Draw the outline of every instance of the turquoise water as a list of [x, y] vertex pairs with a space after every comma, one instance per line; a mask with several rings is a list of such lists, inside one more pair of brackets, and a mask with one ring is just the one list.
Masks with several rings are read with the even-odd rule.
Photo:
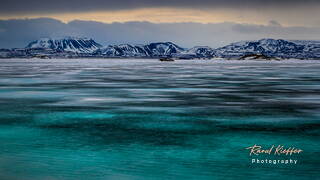
[[[319, 179], [320, 119], [320, 62], [314, 61], [253, 62], [235, 61], [190, 61], [160, 62], [156, 60], [111, 59], [103, 60], [33, 60], [3, 59], [0, 63], [0, 180], [23, 179], [29, 180], [58, 179], [94, 179], [127, 180], [193, 179], [197, 180], [212, 179]], [[298, 164], [252, 164], [247, 148], [255, 144], [267, 147], [274, 145], [294, 146], [303, 150], [302, 154], [290, 156], [258, 156], [271, 159], [298, 159]]]

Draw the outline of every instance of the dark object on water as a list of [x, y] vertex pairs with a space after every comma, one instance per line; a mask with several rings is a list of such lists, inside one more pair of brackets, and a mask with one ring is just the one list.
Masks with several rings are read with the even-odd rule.
[[50, 57], [46, 55], [37, 54], [37, 55], [32, 56], [35, 58], [46, 59], [50, 59]]
[[174, 61], [174, 59], [168, 58], [161, 58], [158, 60], [163, 61]]

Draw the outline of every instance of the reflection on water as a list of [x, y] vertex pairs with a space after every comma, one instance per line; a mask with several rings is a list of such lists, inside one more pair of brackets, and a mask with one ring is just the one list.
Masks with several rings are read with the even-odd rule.
[[[179, 61], [168, 63], [155, 60], [70, 60], [11, 60], [1, 60], [0, 76], [0, 179], [174, 179], [193, 179], [260, 178], [264, 179], [279, 178], [302, 179], [319, 178], [319, 158], [317, 154], [320, 146], [319, 140], [320, 130], [320, 62], [313, 61], [255, 62], [226, 61], [222, 62], [212, 61]], [[249, 156], [245, 148], [257, 143], [266, 146], [281, 144], [298, 147], [305, 151], [299, 156], [299, 165], [251, 165]]]

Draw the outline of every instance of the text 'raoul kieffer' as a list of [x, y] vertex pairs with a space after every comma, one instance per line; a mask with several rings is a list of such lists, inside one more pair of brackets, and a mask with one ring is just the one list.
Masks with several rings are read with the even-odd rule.
[[272, 145], [272, 146], [268, 148], [264, 148], [261, 146], [255, 144], [255, 145], [245, 148], [249, 150], [249, 152], [250, 156], [255, 155], [265, 154], [274, 155], [290, 155], [290, 156], [294, 154], [300, 154], [303, 150], [298, 148], [292, 147], [286, 147], [282, 145], [277, 145], [279, 146]]

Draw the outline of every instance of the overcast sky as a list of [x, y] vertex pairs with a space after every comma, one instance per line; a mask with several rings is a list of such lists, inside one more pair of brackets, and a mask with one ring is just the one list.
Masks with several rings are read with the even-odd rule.
[[182, 46], [189, 47], [195, 45], [207, 45], [216, 47], [233, 41], [255, 39], [267, 37], [289, 39], [312, 39], [319, 40], [320, 30], [320, 0], [314, 0], [196, 0], [163, 0], [159, 1], [149, 0], [76, 0], [29, 0], [25, 2], [18, 0], [1, 0], [0, 13], [0, 47], [24, 47], [28, 41], [43, 37], [84, 36], [92, 38], [103, 44], [130, 43], [142, 43], [154, 41], [172, 41], [178, 43]]
[[107, 11], [112, 10], [119, 10], [145, 8], [151, 8], [168, 7], [172, 8], [211, 9], [228, 8], [253, 10], [256, 9], [264, 9], [269, 8], [283, 10], [308, 7], [307, 8], [318, 6], [320, 4], [318, 0], [196, 0], [163, 0], [159, 1], [151, 0], [85, 0], [46, 0], [30, 0], [23, 2], [20, 0], [1, 0], [1, 5], [0, 10], [1, 14], [25, 14], [40, 13], [44, 14], [48, 13], [79, 12], [105, 10]]
[[16, 0], [1, 0], [0, 15], [0, 19], [25, 18], [31, 18], [48, 17], [58, 19], [67, 22], [77, 19], [82, 20], [91, 20], [110, 23], [115, 22], [140, 21], [159, 22], [192, 22], [211, 23], [226, 22], [247, 23], [264, 24], [271, 20], [275, 20], [284, 25], [315, 26], [320, 26], [320, 21], [318, 17], [320, 16], [320, 0], [195, 0], [107, 0], [30, 0], [26, 1]]
[[78, 20], [65, 23], [58, 20], [45, 18], [38, 19], [18, 20], [0, 20], [0, 48], [25, 47], [31, 41], [41, 38], [49, 37], [58, 38], [66, 36], [86, 37], [91, 38], [104, 45], [128, 43], [137, 44], [142, 44], [161, 41], [171, 41], [183, 47], [189, 47], [201, 45], [205, 45], [213, 47], [218, 47], [233, 42], [243, 40], [253, 40], [263, 38], [279, 38], [296, 40], [297, 39], [306, 39], [313, 40], [320, 36], [320, 28], [314, 27], [284, 27], [276, 21], [270, 21], [268, 25], [245, 24], [233, 23], [211, 23], [207, 24], [197, 23], [161, 23], [139, 22], [113, 23], [106, 23], [91, 21], [82, 21]]

